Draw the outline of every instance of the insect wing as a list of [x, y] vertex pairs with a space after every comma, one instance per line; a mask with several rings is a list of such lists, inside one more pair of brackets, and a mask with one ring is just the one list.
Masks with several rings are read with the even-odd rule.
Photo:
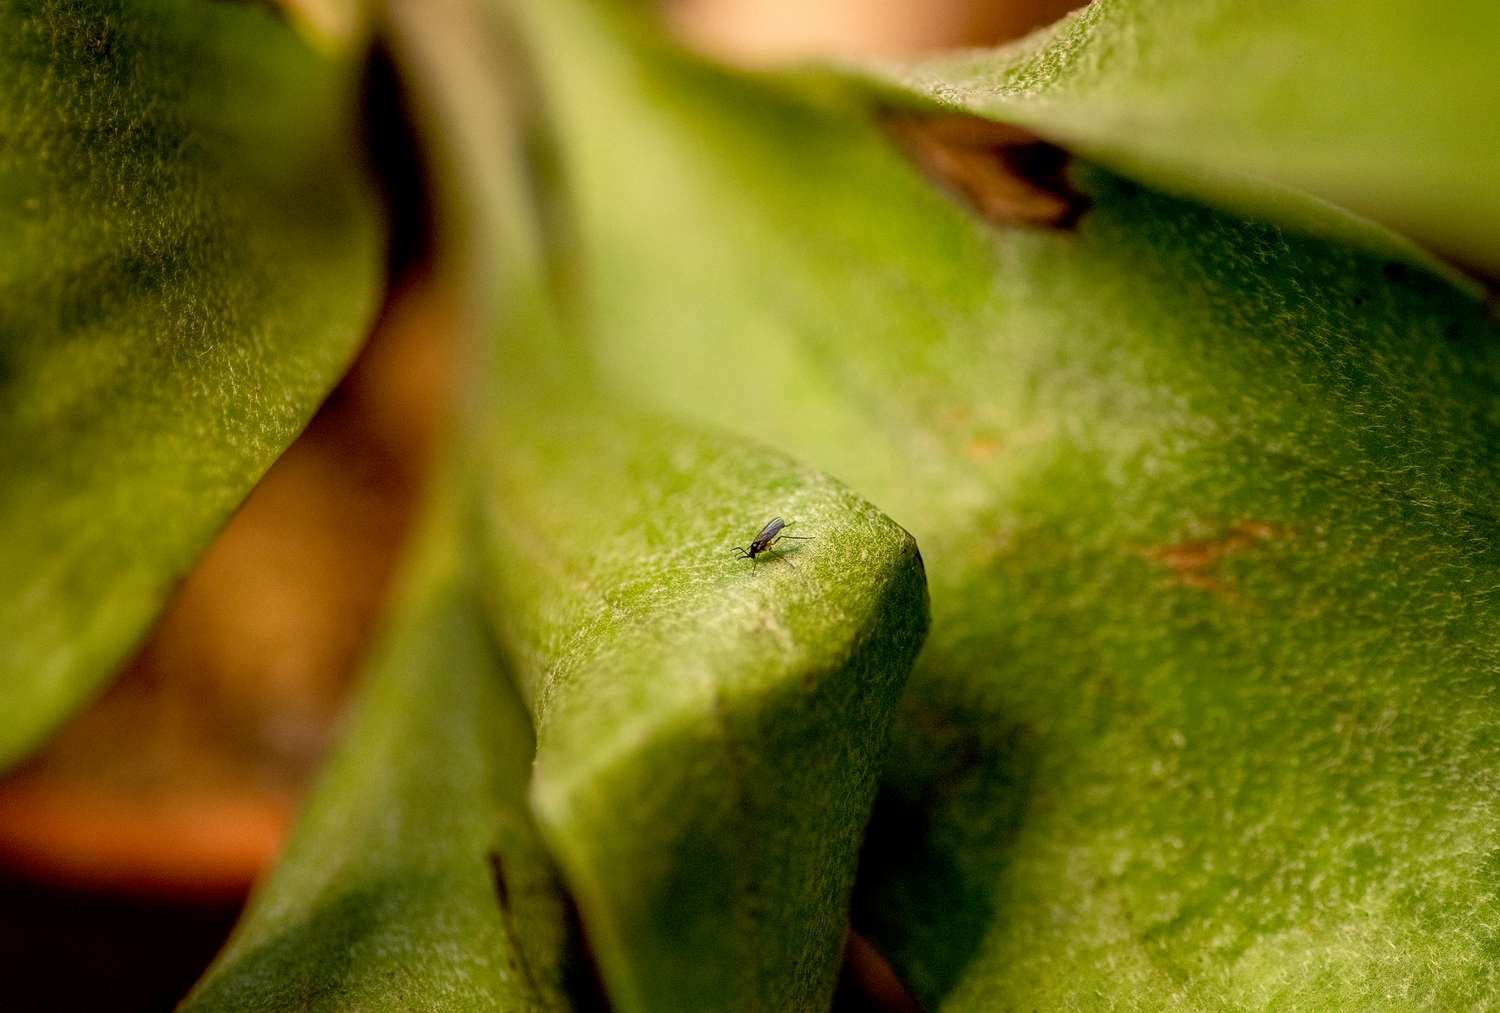
[[778, 516], [767, 522], [756, 537], [755, 543], [762, 548], [766, 548], [773, 539], [778, 535], [785, 526], [783, 519]]

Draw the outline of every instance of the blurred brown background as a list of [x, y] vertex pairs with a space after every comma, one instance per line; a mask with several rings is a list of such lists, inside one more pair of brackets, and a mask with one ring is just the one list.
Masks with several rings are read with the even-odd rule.
[[[453, 305], [428, 270], [420, 179], [389, 73], [374, 75], [370, 111], [372, 145], [392, 196], [395, 233], [392, 295], [370, 344], [301, 438], [275, 466], [208, 552], [124, 674], [41, 753], [0, 781], [0, 972], [22, 1009], [168, 1010], [196, 978], [223, 940], [255, 875], [273, 858], [304, 787], [331, 740], [358, 660], [379, 618], [386, 586], [408, 531], [443, 405]], [[1079, 4], [1068, 0], [821, 0], [667, 0], [664, 13], [680, 39], [717, 57], [749, 65], [818, 57], [898, 56], [948, 47], [993, 44], [1049, 22]]]

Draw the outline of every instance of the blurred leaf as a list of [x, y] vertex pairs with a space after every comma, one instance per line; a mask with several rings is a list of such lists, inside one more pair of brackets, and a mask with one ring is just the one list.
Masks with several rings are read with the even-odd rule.
[[1093, 203], [1072, 230], [987, 227], [929, 187], [857, 110], [798, 94], [796, 82], [730, 76], [580, 15], [574, 5], [535, 3], [533, 24], [549, 109], [562, 132], [562, 178], [571, 184], [578, 313], [606, 382], [707, 422], [748, 431], [848, 480], [918, 535], [931, 583], [934, 623], [893, 730], [893, 752], [866, 845], [854, 919], [931, 1009], [1475, 1008], [1496, 994], [1500, 738], [1495, 711], [1500, 565], [1494, 505], [1500, 471], [1500, 337], [1483, 306], [1436, 278], [1381, 257], [1211, 211], [1080, 165], [1069, 176]]
[[[835, 981], [856, 857], [891, 713], [926, 625], [925, 588], [914, 543], [900, 528], [835, 483], [768, 450], [565, 395], [535, 401], [511, 387], [484, 497], [493, 612], [536, 721], [538, 742], [532, 799], [539, 823], [577, 901], [615, 1008], [623, 1011], [805, 1009], [826, 1005]], [[763, 523], [779, 513], [804, 541], [787, 540], [755, 561], [737, 559], [732, 546], [748, 544]]]
[[451, 543], [436, 542], [388, 638], [370, 664], [368, 681], [341, 745], [312, 795], [284, 857], [256, 895], [230, 943], [183, 1008], [187, 1011], [378, 1010], [557, 1010], [571, 1008], [563, 993], [565, 926], [563, 904], [525, 805], [533, 742], [525, 710], [507, 683]]
[[1494, 275], [1500, 270], [1500, 190], [1489, 184], [1500, 161], [1500, 134], [1493, 130], [1494, 54], [1500, 45], [1500, 4], [1397, 1], [1373, 5], [1353, 0], [1300, 4], [1245, 3], [1228, 0], [1097, 0], [1079, 13], [1020, 43], [997, 50], [958, 52], [873, 70], [890, 83], [948, 107], [1030, 127], [1052, 140], [1163, 189], [1301, 226], [1297, 202], [1280, 188], [1297, 188], [1382, 222], [1435, 250]]
[[305, 422], [345, 367], [365, 332], [378, 298], [381, 271], [377, 214], [351, 136], [360, 52], [316, 52], [268, 6], [171, 0], [95, 3], [21, 1], [0, 9], [0, 14], [0, 326], [0, 525], [8, 534], [0, 551], [0, 702], [0, 767], [20, 756], [117, 667], [206, 542]]

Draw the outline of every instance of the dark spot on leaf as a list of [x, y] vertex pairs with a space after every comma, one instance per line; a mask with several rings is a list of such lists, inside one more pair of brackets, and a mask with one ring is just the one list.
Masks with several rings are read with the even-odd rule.
[[893, 135], [926, 174], [958, 195], [989, 221], [999, 225], [1020, 225], [1065, 230], [1072, 229], [1089, 206], [1089, 199], [1075, 189], [1066, 177], [1070, 154], [1022, 129], [974, 117], [954, 114], [923, 116], [908, 113], [888, 116], [886, 123]]
[[490, 850], [486, 856], [490, 870], [493, 890], [498, 904], [502, 911], [508, 913], [510, 909], [510, 896], [505, 874], [503, 859], [498, 850]]
[[485, 856], [491, 877], [492, 888], [500, 914], [500, 920], [508, 942], [508, 961], [526, 983], [531, 995], [538, 997], [542, 994], [529, 962], [526, 942], [518, 928], [516, 914], [512, 907], [512, 897], [503, 857], [498, 847], [492, 847]]

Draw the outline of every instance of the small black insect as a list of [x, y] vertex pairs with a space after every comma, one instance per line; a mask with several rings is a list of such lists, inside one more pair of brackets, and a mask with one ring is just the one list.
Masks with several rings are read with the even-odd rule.
[[736, 546], [736, 551], [740, 554], [738, 558], [750, 558], [754, 564], [758, 555], [769, 550], [782, 538], [808, 540], [813, 536], [796, 536], [783, 533], [787, 523], [778, 515], [766, 523], [751, 543], [748, 549]]

